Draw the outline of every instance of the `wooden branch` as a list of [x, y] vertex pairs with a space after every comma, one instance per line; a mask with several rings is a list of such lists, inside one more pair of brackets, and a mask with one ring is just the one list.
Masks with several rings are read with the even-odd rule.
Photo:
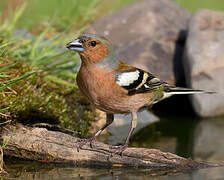
[[4, 154], [7, 156], [11, 156], [24, 159], [50, 163], [66, 163], [76, 165], [93, 166], [107, 166], [120, 167], [127, 166], [142, 167], [150, 169], [157, 169], [162, 170], [166, 169], [175, 170], [182, 170], [204, 168], [209, 167], [213, 167], [218, 166], [206, 163], [196, 162], [190, 159], [183, 158], [171, 153], [166, 152], [162, 152], [159, 150], [154, 149], [138, 148], [129, 148], [125, 150], [122, 157], [118, 155], [114, 156], [108, 160], [108, 157], [113, 150], [110, 149], [108, 145], [98, 142], [94, 143], [93, 149], [89, 148], [89, 144], [85, 145], [78, 153], [76, 148], [79, 138], [74, 137], [70, 135], [55, 131], [50, 131], [44, 128], [30, 127], [24, 126], [20, 124], [14, 125], [8, 125], [1, 129], [1, 133], [0, 140], [2, 141], [4, 137], [7, 141], [9, 139], [14, 129], [14, 135], [4, 150]]

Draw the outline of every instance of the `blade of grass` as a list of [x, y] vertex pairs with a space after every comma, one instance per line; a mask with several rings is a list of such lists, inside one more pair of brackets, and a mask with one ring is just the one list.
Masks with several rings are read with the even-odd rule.
[[48, 65], [52, 63], [51, 61], [54, 60], [55, 62], [55, 59], [64, 55], [68, 53], [65, 51], [66, 52], [59, 53], [55, 55], [46, 57], [42, 57], [40, 60], [36, 61], [35, 65], [38, 66], [44, 65]]
[[37, 72], [39, 71], [32, 71], [27, 73], [26, 73], [23, 75], [19, 77], [14, 78], [10, 80], [4, 82], [6, 85], [0, 87], [0, 91], [10, 86], [11, 85], [12, 85], [22, 80], [23, 80]]
[[4, 138], [3, 141], [2, 149], [4, 149], [8, 144], [11, 140], [14, 135], [15, 131], [15, 127], [12, 132], [12, 134], [8, 140], [6, 141]]
[[55, 83], [66, 86], [72, 88], [78, 89], [77, 85], [73, 83], [71, 83], [62, 79], [56, 77], [51, 75], [47, 75], [45, 78], [46, 80], [55, 82]]
[[61, 68], [59, 69], [63, 68], [63, 64], [65, 68], [67, 66], [71, 67], [71, 65], [66, 64], [72, 61], [69, 59], [65, 59], [63, 60], [55, 62], [57, 63], [52, 64], [44, 70], [51, 71], [53, 71], [58, 69]]
[[8, 31], [12, 33], [13, 29], [14, 30], [18, 20], [22, 15], [23, 14], [25, 9], [26, 9], [27, 3], [23, 3], [23, 5], [15, 10], [13, 14], [12, 19], [9, 24], [9, 20], [8, 23], [7, 23], [8, 25]]
[[5, 67], [0, 68], [0, 73], [4, 72], [5, 71], [6, 71], [12, 67], [16, 65], [16, 63], [9, 65]]
[[2, 112], [9, 109], [11, 107], [10, 106], [0, 109], [0, 112]]
[[76, 78], [76, 74], [69, 72], [64, 71], [60, 71], [56, 74], [58, 74], [58, 76], [62, 77], [62, 78], [75, 80]]
[[0, 49], [3, 48], [4, 48], [10, 45], [14, 42], [15, 42], [15, 40], [11, 40], [13, 41], [0, 45]]
[[[33, 47], [31, 51], [29, 59], [30, 57], [30, 59], [34, 58], [37, 52], [39, 46], [41, 42], [44, 38], [47, 33], [50, 29], [50, 27], [48, 28], [40, 34], [38, 38], [36, 40], [33, 45]], [[35, 65], [35, 61], [31, 64]]]

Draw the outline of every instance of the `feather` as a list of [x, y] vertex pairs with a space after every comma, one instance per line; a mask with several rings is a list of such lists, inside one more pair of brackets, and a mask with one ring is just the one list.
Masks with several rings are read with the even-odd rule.
[[115, 79], [116, 83], [125, 89], [128, 90], [128, 94], [130, 95], [138, 93], [143, 93], [147, 92], [152, 91], [160, 87], [161, 87], [162, 83], [159, 79], [155, 77], [151, 74], [147, 72], [137, 68], [130, 68], [127, 70], [120, 70], [120, 71], [115, 73]]
[[209, 93], [215, 93], [213, 92], [208, 92], [201, 90], [196, 90], [188, 88], [184, 88], [172, 86], [162, 81], [158, 78], [154, 76], [150, 73], [140, 69], [125, 65], [126, 64], [122, 63], [120, 68], [119, 69], [115, 74], [115, 80], [118, 85], [127, 90], [129, 95], [131, 95], [141, 93], [145, 93], [149, 92], [158, 91], [160, 88], [163, 92], [163, 96], [161, 100], [169, 97], [176, 94], [188, 94]]
[[140, 73], [137, 69], [136, 71], [128, 72], [126, 72], [124, 71], [116, 74], [116, 81], [119, 85], [123, 87], [127, 87], [134, 83], [135, 81], [139, 79]]

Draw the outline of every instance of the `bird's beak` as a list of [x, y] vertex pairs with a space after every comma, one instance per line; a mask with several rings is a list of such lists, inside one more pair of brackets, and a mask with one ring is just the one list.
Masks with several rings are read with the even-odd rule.
[[81, 39], [74, 39], [76, 40], [69, 42], [70, 43], [66, 44], [66, 48], [68, 48], [70, 50], [74, 50], [78, 52], [83, 52], [85, 49], [83, 45], [80, 40]]

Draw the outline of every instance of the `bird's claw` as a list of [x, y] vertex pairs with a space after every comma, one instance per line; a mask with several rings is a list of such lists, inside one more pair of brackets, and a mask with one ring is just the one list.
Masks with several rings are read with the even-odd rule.
[[125, 145], [113, 146], [108, 147], [111, 149], [115, 149], [115, 151], [110, 154], [108, 158], [108, 159], [111, 158], [116, 154], [121, 155], [119, 156], [123, 156], [123, 154], [124, 150], [129, 146], [127, 144], [123, 144]]
[[81, 139], [78, 143], [77, 148], [77, 152], [81, 151], [80, 150], [85, 144], [90, 143], [91, 150], [93, 147], [93, 142], [95, 141], [95, 137], [93, 135], [93, 137], [86, 139]]

